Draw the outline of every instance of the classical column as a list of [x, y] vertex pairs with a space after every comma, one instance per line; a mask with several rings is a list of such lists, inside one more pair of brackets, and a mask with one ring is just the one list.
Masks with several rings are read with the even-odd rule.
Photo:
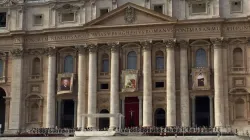
[[85, 97], [86, 97], [85, 93], [86, 89], [86, 70], [87, 72], [86, 66], [87, 68], [86, 61], [87, 61], [86, 56], [85, 50], [84, 46], [77, 46], [78, 52], [78, 91], [77, 108], [77, 126], [78, 128], [82, 127], [82, 119], [83, 119], [81, 115], [86, 113], [86, 101]]
[[142, 106], [143, 102], [143, 98], [140, 96], [138, 96], [139, 102], [139, 126], [142, 126], [143, 115], [142, 111], [143, 113], [143, 106], [142, 108], [143, 104]]
[[188, 42], [183, 40], [181, 41], [180, 42], [180, 100], [181, 118], [181, 126], [186, 127], [190, 126], [190, 120], [189, 103], [189, 98], [188, 81], [188, 59], [187, 52]]
[[196, 108], [195, 107], [195, 96], [191, 96], [192, 102], [192, 127], [195, 127], [196, 124], [195, 119]]
[[58, 122], [57, 127], [60, 128], [61, 126], [61, 116], [62, 112], [61, 114], [62, 108], [62, 100], [60, 99], [58, 99], [58, 104], [57, 109], [58, 113], [57, 111], [58, 116], [57, 114], [57, 120]]
[[55, 126], [55, 99], [56, 89], [55, 85], [56, 77], [56, 53], [55, 48], [48, 48], [48, 72], [47, 91], [47, 101], [46, 108], [47, 106], [46, 115], [46, 125], [44, 125], [48, 128], [54, 128]]
[[222, 39], [213, 39], [210, 41], [212, 41], [214, 48], [214, 93], [214, 105], [215, 113], [214, 111], [215, 117], [215, 127], [223, 127], [225, 126], [224, 121], [224, 102], [223, 85], [223, 72], [222, 49]]
[[152, 126], [152, 79], [151, 56], [151, 42], [146, 41], [141, 43], [143, 47], [143, 127], [148, 127]]
[[[89, 50], [89, 63], [88, 80], [88, 114], [96, 114], [97, 102], [97, 93], [96, 95], [97, 89], [97, 46], [95, 45], [90, 45], [88, 46]], [[91, 128], [96, 128], [96, 118], [90, 117], [88, 119], [88, 127]]]
[[167, 60], [166, 79], [167, 89], [166, 95], [167, 113], [167, 126], [176, 126], [176, 98], [175, 81], [175, 49], [174, 49], [176, 42], [175, 40], [168, 40], [166, 43], [167, 56]]
[[12, 133], [11, 131], [15, 132], [19, 130], [21, 125], [21, 113], [22, 115], [21, 108], [22, 91], [23, 77], [23, 50], [21, 49], [16, 49], [11, 51], [12, 57], [13, 57], [12, 62], [11, 88], [11, 92], [10, 109], [9, 127], [10, 133]]
[[214, 125], [214, 114], [213, 101], [213, 96], [209, 96], [210, 104], [210, 109], [209, 107], [210, 111], [210, 127], [213, 127]]
[[[111, 73], [110, 71], [111, 76], [111, 80], [110, 101], [110, 114], [115, 114], [119, 113], [119, 48], [118, 43], [111, 43], [113, 44], [109, 44], [111, 48]], [[110, 117], [110, 127], [111, 129], [120, 127], [119, 126], [118, 122], [119, 120], [119, 118]]]

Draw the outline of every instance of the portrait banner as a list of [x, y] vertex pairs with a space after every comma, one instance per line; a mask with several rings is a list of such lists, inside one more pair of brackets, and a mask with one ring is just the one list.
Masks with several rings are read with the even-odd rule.
[[133, 92], [138, 90], [138, 70], [126, 70], [122, 71], [122, 82], [123, 86], [121, 87], [123, 87], [122, 92]]
[[193, 68], [192, 71], [193, 82], [193, 86], [192, 89], [195, 90], [210, 90], [210, 72], [208, 68]]
[[57, 78], [58, 82], [58, 89], [57, 94], [72, 93], [74, 74], [72, 73], [64, 73], [62, 74], [58, 74], [58, 80]]

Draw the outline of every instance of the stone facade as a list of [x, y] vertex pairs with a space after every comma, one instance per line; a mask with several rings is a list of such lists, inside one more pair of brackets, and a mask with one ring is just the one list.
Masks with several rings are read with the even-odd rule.
[[[143, 0], [132, 3], [128, 0], [109, 0], [103, 1], [99, 0], [53, 1], [46, 0], [40, 1], [23, 1], [8, 0], [0, 2], [1, 10], [7, 12], [7, 26], [0, 29], [0, 56], [2, 64], [1, 68], [0, 87], [4, 90], [5, 107], [4, 118], [5, 122], [4, 129], [6, 133], [33, 127], [66, 127], [67, 117], [65, 100], [72, 100], [71, 112], [73, 119], [71, 127], [82, 127], [81, 114], [106, 113], [123, 113], [128, 119], [128, 97], [136, 97], [138, 108], [137, 113], [130, 110], [131, 116], [135, 115], [138, 125], [146, 127], [157, 125], [159, 120], [164, 120], [166, 126], [195, 126], [200, 123], [199, 117], [205, 116], [199, 110], [198, 98], [207, 97], [208, 117], [208, 126], [223, 127], [233, 127], [248, 128], [250, 121], [250, 85], [249, 68], [250, 44], [249, 39], [250, 35], [249, 10], [246, 6], [249, 2], [245, 0], [238, 1], [242, 6], [240, 12], [227, 11], [234, 0], [229, 2], [216, 0], [204, 0], [206, 8], [206, 13], [194, 14], [191, 8], [195, 6], [195, 0], [178, 0], [174, 1], [168, 0]], [[97, 127], [101, 125], [99, 120], [88, 118], [86, 127]], [[156, 13], [152, 7], [157, 4], [163, 6], [163, 13]], [[43, 22], [38, 25], [34, 25], [35, 15], [41, 15]], [[109, 122], [111, 128], [118, 127], [117, 119], [111, 118]], [[157, 120], [157, 113], [161, 109], [165, 112], [164, 119]], [[62, 20], [70, 17], [69, 13], [74, 13], [73, 21], [64, 22]], [[101, 16], [101, 8], [108, 8], [109, 12]], [[65, 80], [69, 82], [67, 86], [63, 87]], [[123, 126], [128, 126], [124, 120]], [[135, 60], [132, 65], [131, 60]]]

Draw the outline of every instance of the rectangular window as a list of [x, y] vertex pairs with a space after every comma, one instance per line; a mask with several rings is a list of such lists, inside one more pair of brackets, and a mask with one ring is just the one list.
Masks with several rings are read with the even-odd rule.
[[231, 2], [231, 12], [234, 13], [242, 12], [242, 1], [240, 0], [234, 0], [232, 1]]
[[33, 18], [34, 22], [34, 25], [42, 25], [43, 17], [42, 15], [34, 15], [34, 20]]
[[110, 60], [106, 59], [104, 60], [103, 61], [103, 68], [102, 72], [109, 72], [109, 61]]
[[72, 12], [70, 13], [62, 13], [61, 17], [61, 21], [64, 22], [73, 22], [75, 20], [75, 16], [74, 18], [75, 14]]
[[108, 90], [109, 88], [109, 84], [107, 83], [104, 83], [100, 84], [100, 89], [104, 90]]
[[155, 88], [164, 88], [164, 82], [155, 82]]
[[102, 16], [108, 13], [109, 11], [109, 9], [107, 8], [102, 8], [104, 9], [100, 9], [100, 16]]
[[206, 3], [196, 3], [192, 4], [192, 14], [195, 14], [206, 13], [207, 9], [207, 7]]
[[159, 13], [163, 14], [163, 5], [154, 5], [154, 11], [158, 12]]
[[159, 70], [163, 70], [164, 68], [164, 57], [163, 56], [160, 56], [156, 57], [156, 69]]
[[0, 27], [6, 27], [6, 20], [7, 22], [6, 17], [6, 12], [0, 12]]

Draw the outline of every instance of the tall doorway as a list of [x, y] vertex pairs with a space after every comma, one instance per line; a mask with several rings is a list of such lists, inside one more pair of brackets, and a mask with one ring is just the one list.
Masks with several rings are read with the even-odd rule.
[[126, 97], [125, 100], [125, 127], [138, 127], [139, 125], [139, 101], [138, 97]]
[[[99, 118], [99, 129], [109, 128], [109, 118]], [[107, 114], [110, 112], [108, 110], [104, 109], [99, 112], [101, 113]]]
[[204, 126], [209, 127], [210, 125], [210, 106], [209, 97], [206, 96], [202, 97], [197, 97], [196, 95], [195, 102], [195, 118], [196, 126], [201, 127], [199, 126]]
[[73, 104], [75, 104], [73, 100], [63, 100], [62, 103], [62, 110], [61, 123], [61, 127], [64, 128], [74, 128], [74, 111], [75, 105]]
[[5, 98], [4, 98], [6, 95], [5, 91], [1, 88], [0, 89], [0, 124], [1, 126], [0, 133], [3, 133], [4, 132], [5, 124], [5, 112], [6, 108], [5, 103]]
[[158, 108], [155, 112], [155, 126], [158, 127], [165, 127], [166, 125], [166, 117], [165, 110], [161, 108]]

